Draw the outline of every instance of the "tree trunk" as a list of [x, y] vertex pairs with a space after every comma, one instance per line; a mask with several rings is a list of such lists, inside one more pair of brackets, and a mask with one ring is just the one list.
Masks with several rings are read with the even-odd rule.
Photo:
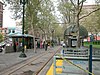
[[77, 24], [76, 22], [77, 26], [77, 30], [78, 28], [77, 35], [77, 47], [80, 47], [80, 40], [79, 29], [80, 29], [79, 26], [79, 15], [77, 15]]
[[34, 47], [34, 52], [36, 52], [36, 46], [35, 37], [33, 25], [33, 18], [32, 16], [31, 25], [32, 33], [33, 37]]
[[76, 22], [78, 31], [77, 32], [77, 47], [80, 47], [80, 40], [79, 29], [80, 29], [79, 26], [80, 28], [79, 21], [79, 9], [80, 11], [79, 6], [79, 0], [78, 0], [77, 5], [78, 5], [77, 8], [77, 21]]
[[46, 32], [44, 32], [45, 42], [46, 40]]

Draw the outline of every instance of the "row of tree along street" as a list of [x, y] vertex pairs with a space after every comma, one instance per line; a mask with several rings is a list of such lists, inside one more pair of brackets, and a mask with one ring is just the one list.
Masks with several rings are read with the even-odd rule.
[[[63, 39], [63, 34], [67, 27], [71, 25], [75, 25], [77, 29], [74, 33], [78, 34], [77, 35], [77, 43], [78, 43], [77, 45], [79, 48], [80, 44], [80, 37], [79, 33], [80, 25], [84, 25], [88, 31], [89, 32], [93, 33], [97, 33], [100, 32], [100, 4], [98, 0], [95, 0], [96, 3], [95, 4], [93, 10], [90, 11], [83, 8], [84, 6], [84, 2], [87, 0], [57, 0], [59, 1], [55, 2], [59, 4], [55, 6], [54, 1], [50, 0], [26, 0], [27, 2], [25, 10], [25, 33], [28, 33], [33, 35], [34, 36], [43, 37], [41, 38], [46, 40], [50, 39], [52, 36], [52, 39], [59, 39], [59, 40]], [[13, 13], [14, 13], [13, 16], [14, 19], [18, 19], [22, 17], [22, 5], [20, 4], [20, 0], [5, 0], [5, 4], [10, 4], [10, 8]], [[57, 8], [60, 13], [60, 19], [61, 19], [63, 23], [59, 23], [58, 17], [55, 13]], [[33, 42], [35, 43], [35, 38]]]

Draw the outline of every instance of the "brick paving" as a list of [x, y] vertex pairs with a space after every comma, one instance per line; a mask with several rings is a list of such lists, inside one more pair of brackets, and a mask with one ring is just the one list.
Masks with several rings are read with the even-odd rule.
[[[0, 72], [3, 70], [8, 68], [12, 66], [20, 63], [23, 62], [28, 59], [35, 56], [40, 55], [38, 54], [42, 53], [46, 51], [43, 49], [36, 49], [37, 53], [36, 52], [35, 54], [33, 49], [30, 49], [26, 52], [24, 53], [28, 56], [25, 58], [21, 58], [18, 56], [22, 53], [20, 52], [10, 53], [2, 54], [1, 52], [0, 57]], [[52, 50], [57, 49], [61, 46], [59, 46], [52, 48], [48, 48], [48, 51], [54, 49]]]

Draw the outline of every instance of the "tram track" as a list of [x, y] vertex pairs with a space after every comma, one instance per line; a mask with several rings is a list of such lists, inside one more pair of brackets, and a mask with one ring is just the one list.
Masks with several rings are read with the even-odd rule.
[[34, 57], [36, 58], [31, 58], [19, 64], [15, 65], [4, 71], [0, 73], [0, 75], [10, 75], [19, 69], [20, 69], [33, 61], [39, 58], [45, 54], [47, 53], [42, 53], [44, 54]]
[[34, 75], [39, 75], [39, 74], [42, 70], [50, 61], [57, 52], [59, 52], [59, 50], [57, 50], [56, 53], [54, 53], [51, 57], [43, 66], [44, 67], [41, 67], [39, 71], [36, 71], [38, 72]]
[[[34, 74], [32, 75], [38, 75], [46, 65], [52, 58], [59, 50], [59, 48], [57, 51], [53, 53], [53, 51], [47, 52], [49, 51], [45, 51], [45, 52], [38, 55], [39, 56], [33, 57], [32, 58], [25, 60], [27, 61], [22, 62], [19, 64], [13, 66], [1, 72], [0, 71], [0, 75], [25, 75], [23, 74], [15, 74], [17, 73], [21, 70], [25, 68], [25, 70], [27, 66], [28, 68], [30, 63], [31, 65], [31, 66], [35, 66], [36, 68], [36, 61], [37, 63], [38, 61], [37, 65], [41, 64], [39, 65], [42, 65], [37, 69], [34, 71], [33, 70]], [[52, 54], [50, 58], [49, 59], [47, 58], [49, 60], [45, 61], [45, 59], [39, 63], [39, 60], [45, 58], [47, 57], [45, 56], [49, 56], [50, 52]], [[35, 62], [35, 65], [34, 63], [32, 62]], [[33, 63], [33, 65], [31, 64]], [[43, 61], [44, 61], [44, 62], [43, 63]]]
[[43, 65], [38, 71], [37, 71], [35, 75], [38, 75], [47, 64], [52, 58], [55, 54]]

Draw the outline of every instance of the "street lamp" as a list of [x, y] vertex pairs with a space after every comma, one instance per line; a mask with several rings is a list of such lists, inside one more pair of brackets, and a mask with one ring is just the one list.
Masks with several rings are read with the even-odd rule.
[[25, 9], [25, 4], [28, 3], [28, 0], [20, 0], [20, 4], [24, 5], [23, 6], [23, 20], [22, 33], [22, 52], [19, 57], [27, 57], [24, 51], [24, 16], [25, 12], [24, 7]]

